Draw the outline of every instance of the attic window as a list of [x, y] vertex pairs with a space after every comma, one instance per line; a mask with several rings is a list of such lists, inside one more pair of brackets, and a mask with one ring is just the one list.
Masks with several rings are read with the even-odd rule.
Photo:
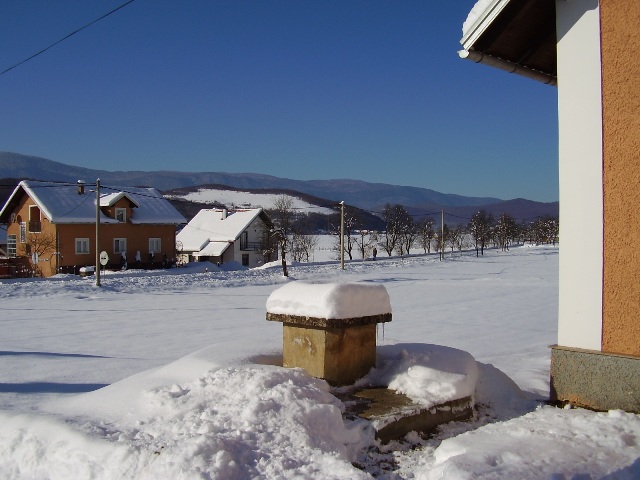
[[117, 221], [122, 222], [126, 222], [126, 212], [127, 214], [126, 208], [116, 208], [115, 211], [115, 217]]

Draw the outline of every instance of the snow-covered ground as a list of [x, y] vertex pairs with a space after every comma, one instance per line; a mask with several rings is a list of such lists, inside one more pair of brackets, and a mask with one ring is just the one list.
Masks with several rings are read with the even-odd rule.
[[[276, 201], [283, 194], [254, 193], [232, 190], [200, 188], [196, 191], [183, 195], [168, 195], [167, 198], [180, 198], [188, 201], [204, 203], [217, 203], [225, 205], [229, 208], [235, 209], [254, 208], [263, 208], [268, 209], [273, 208]], [[291, 196], [292, 204], [292, 208], [307, 212], [311, 212], [328, 215], [336, 212], [330, 208], [313, 205], [297, 197]]]
[[[208, 265], [165, 271], [106, 274], [99, 289], [90, 278], [67, 277], [1, 281], [0, 390], [0, 478], [220, 478], [363, 478], [470, 479], [474, 478], [615, 479], [640, 478], [640, 416], [617, 411], [600, 413], [547, 406], [550, 345], [556, 341], [558, 249], [551, 247], [519, 247], [507, 252], [490, 250], [478, 260], [473, 253], [449, 254], [443, 263], [434, 255], [347, 262], [344, 272], [334, 260], [290, 267], [290, 279], [283, 278], [279, 267], [227, 271]], [[442, 360], [469, 354], [476, 358], [475, 420], [446, 425], [429, 439], [410, 433], [404, 441], [378, 446], [367, 423], [342, 420], [342, 405], [324, 381], [311, 378], [302, 370], [281, 368], [282, 325], [265, 321], [266, 301], [274, 290], [297, 279], [309, 282], [357, 282], [384, 285], [391, 301], [393, 321], [379, 330], [378, 364], [368, 377], [398, 386], [414, 397], [447, 386], [436, 374]]]

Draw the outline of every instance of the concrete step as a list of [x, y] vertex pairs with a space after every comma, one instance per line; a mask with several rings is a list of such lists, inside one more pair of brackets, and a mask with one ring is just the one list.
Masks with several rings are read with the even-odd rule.
[[424, 434], [432, 433], [437, 426], [452, 421], [462, 421], [470, 419], [473, 415], [473, 399], [469, 396], [429, 407], [424, 406], [416, 403], [406, 396], [383, 387], [367, 387], [353, 390], [348, 392], [340, 391], [333, 392], [345, 405], [345, 418], [354, 419], [358, 417], [370, 421], [376, 432], [376, 437], [383, 443], [387, 443], [392, 440], [399, 440], [412, 431]]

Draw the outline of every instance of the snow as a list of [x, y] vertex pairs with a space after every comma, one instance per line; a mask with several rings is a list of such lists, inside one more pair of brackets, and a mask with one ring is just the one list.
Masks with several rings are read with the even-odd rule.
[[[558, 249], [550, 247], [519, 247], [507, 252], [489, 250], [479, 259], [473, 253], [449, 254], [442, 263], [434, 255], [347, 262], [343, 272], [335, 261], [291, 266], [289, 280], [276, 267], [229, 272], [207, 263], [165, 271], [106, 273], [99, 289], [91, 277], [59, 276], [49, 278], [0, 281], [2, 311], [0, 345], [0, 478], [205, 478], [228, 479], [263, 478], [507, 479], [640, 478], [640, 416], [617, 411], [599, 413], [547, 406], [550, 345], [556, 342]], [[361, 382], [389, 385], [426, 404], [454, 395], [473, 394], [477, 412], [472, 421], [448, 423], [427, 439], [412, 432], [403, 441], [379, 446], [367, 421], [342, 420], [342, 405], [325, 382], [311, 377], [302, 369], [282, 369], [282, 326], [265, 320], [266, 301], [274, 290], [299, 283], [384, 285], [393, 309], [393, 321], [378, 328], [378, 363]]]
[[293, 282], [281, 287], [273, 292], [266, 301], [266, 312], [277, 314], [332, 319], [349, 319], [391, 313], [391, 306], [389, 296], [384, 285], [379, 284], [345, 283], [332, 283], [316, 284], [305, 282]]
[[474, 5], [470, 11], [462, 27], [463, 36], [465, 36], [475, 23], [482, 15], [489, 6], [497, 0], [478, 0]]
[[181, 242], [184, 251], [197, 252], [205, 248], [212, 242], [219, 244], [211, 247], [215, 251], [201, 252], [203, 256], [208, 255], [219, 255], [234, 241], [239, 237], [260, 214], [263, 210], [258, 208], [238, 211], [228, 211], [220, 209], [201, 209], [177, 235], [177, 241]]
[[402, 344], [381, 347], [378, 356], [379, 367], [373, 369], [364, 380], [373, 385], [386, 386], [391, 389], [404, 394], [417, 403], [428, 408], [452, 400], [473, 396], [476, 389], [476, 384], [478, 377], [478, 367], [474, 358], [467, 352], [449, 347], [424, 344]]
[[[179, 198], [190, 201], [205, 203], [218, 203], [231, 208], [261, 208], [268, 209], [273, 208], [276, 201], [282, 194], [255, 193], [230, 190], [224, 190], [201, 188], [195, 192], [191, 192], [185, 195], [173, 195], [169, 198]], [[311, 212], [329, 215], [336, 212], [330, 208], [318, 206], [309, 203], [297, 197], [289, 196], [292, 201], [292, 209], [301, 210], [306, 213]]]
[[[83, 194], [79, 194], [77, 185], [54, 182], [23, 180], [13, 191], [11, 198], [15, 197], [23, 188], [40, 207], [44, 215], [53, 223], [87, 223], [94, 224], [96, 220], [95, 192], [86, 187]], [[154, 188], [123, 187], [102, 186], [101, 191], [101, 205], [105, 204], [109, 205], [112, 201], [126, 195], [137, 205], [129, 221], [135, 224], [167, 224], [174, 225], [186, 223], [186, 219]], [[101, 223], [118, 223], [117, 220], [101, 214]], [[11, 206], [9, 200], [0, 213]]]

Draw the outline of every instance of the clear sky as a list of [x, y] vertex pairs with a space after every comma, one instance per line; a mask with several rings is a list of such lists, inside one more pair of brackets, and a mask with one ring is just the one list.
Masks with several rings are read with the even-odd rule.
[[[183, 0], [138, 0], [0, 77], [0, 150], [39, 156], [73, 165], [110, 170], [153, 170], [255, 172], [302, 180], [343, 178], [430, 188], [444, 193], [551, 201], [558, 200], [557, 89], [459, 58], [461, 26], [476, 0]], [[118, 6], [125, 0], [23, 0], [0, 2], [0, 72]]]

